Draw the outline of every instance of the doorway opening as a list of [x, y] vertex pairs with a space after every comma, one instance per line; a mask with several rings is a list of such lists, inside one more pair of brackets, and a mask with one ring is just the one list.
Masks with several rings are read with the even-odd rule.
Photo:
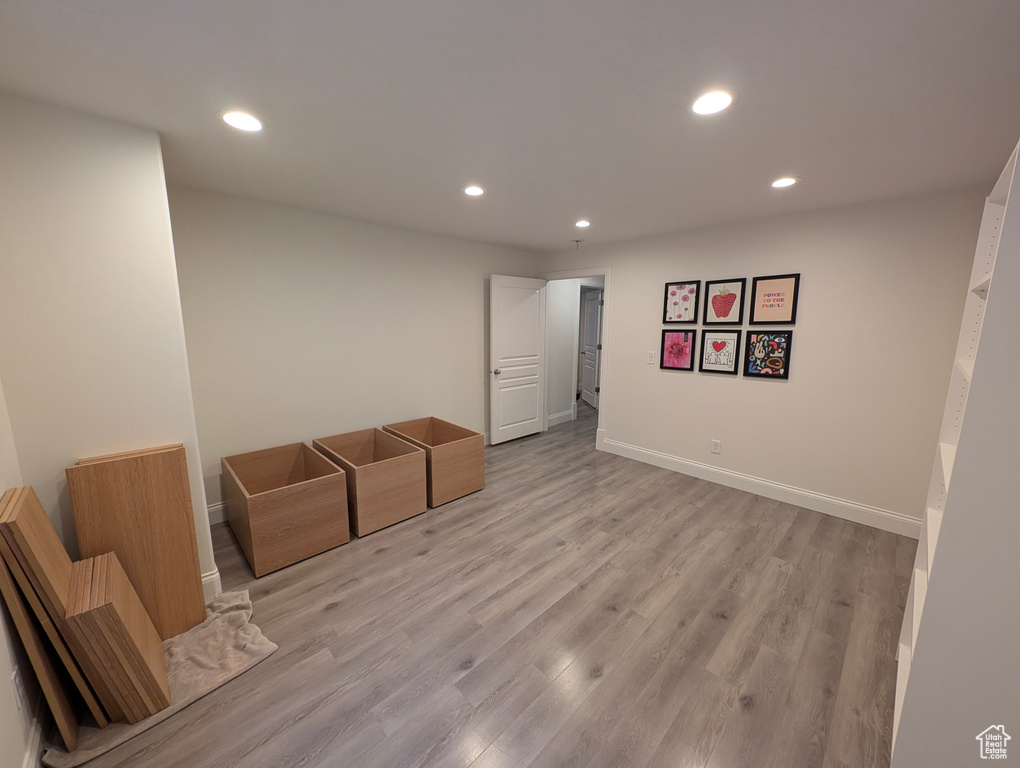
[[609, 268], [589, 268], [564, 272], [549, 273], [542, 276], [548, 280], [546, 302], [547, 359], [546, 420], [548, 428], [569, 421], [597, 421], [596, 448], [601, 447], [606, 420], [609, 307]]

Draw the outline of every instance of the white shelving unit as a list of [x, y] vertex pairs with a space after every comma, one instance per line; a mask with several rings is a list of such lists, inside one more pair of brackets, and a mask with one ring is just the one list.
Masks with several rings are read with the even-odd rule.
[[985, 203], [955, 359], [935, 457], [920, 537], [899, 642], [893, 737], [895, 743], [904, 698], [909, 681], [911, 662], [922, 618], [929, 577], [935, 560], [935, 554], [949, 490], [983, 325], [986, 303], [993, 276], [1003, 222], [1008, 205], [1017, 161], [1018, 145]]

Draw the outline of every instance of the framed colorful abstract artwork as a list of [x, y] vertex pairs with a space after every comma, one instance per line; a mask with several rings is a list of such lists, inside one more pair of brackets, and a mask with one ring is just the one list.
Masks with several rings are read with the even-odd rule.
[[794, 324], [796, 320], [800, 273], [757, 277], [753, 278], [751, 298], [750, 325], [768, 324]]
[[663, 330], [660, 359], [660, 369], [694, 371], [695, 342], [696, 330], [685, 331]]
[[702, 332], [701, 349], [699, 368], [700, 372], [736, 375], [739, 369], [740, 346], [741, 330], [728, 330], [720, 331], [707, 329]]
[[689, 281], [666, 283], [665, 290], [663, 324], [692, 323], [697, 323], [698, 317], [698, 304], [700, 289], [700, 280], [698, 281]]
[[726, 324], [739, 325], [743, 322], [744, 298], [746, 283], [746, 278], [728, 280], [710, 281], [705, 281], [705, 293], [704, 324], [722, 325]]
[[792, 330], [778, 330], [760, 331], [750, 330], [747, 334], [743, 362], [744, 376], [777, 379], [787, 379], [789, 375], [790, 356], [792, 343]]

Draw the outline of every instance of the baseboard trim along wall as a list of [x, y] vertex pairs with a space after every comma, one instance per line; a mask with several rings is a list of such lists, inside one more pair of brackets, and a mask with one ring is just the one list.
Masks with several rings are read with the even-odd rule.
[[224, 502], [220, 502], [208, 506], [208, 515], [210, 525], [226, 522], [226, 506]]
[[202, 582], [204, 598], [207, 603], [219, 595], [222, 591], [221, 577], [217, 568], [212, 571], [202, 574]]
[[31, 732], [29, 737], [22, 768], [35, 768], [40, 765], [43, 743], [43, 725], [44, 717], [48, 717], [48, 714], [43, 711], [42, 702], [42, 696], [40, 695], [33, 710], [34, 713]]
[[547, 416], [547, 427], [552, 427], [565, 422], [573, 420], [575, 417], [573, 409], [563, 412]]
[[807, 490], [770, 481], [604, 438], [599, 429], [600, 450], [684, 474], [700, 478], [844, 519], [916, 539], [920, 536], [921, 520], [898, 513]]

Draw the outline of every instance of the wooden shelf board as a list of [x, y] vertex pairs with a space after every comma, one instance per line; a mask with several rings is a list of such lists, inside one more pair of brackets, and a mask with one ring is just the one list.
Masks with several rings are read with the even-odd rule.
[[940, 532], [944, 511], [933, 508], [928, 508], [926, 512], [924, 525], [926, 533], [927, 551], [926, 550], [927, 562], [927, 571], [930, 576], [934, 553]]
[[905, 603], [904, 613], [899, 642], [911, 649], [911, 645], [913, 634], [913, 606], [915, 590], [913, 578], [908, 588], [908, 594]]
[[968, 384], [970, 383], [973, 377], [974, 367], [975, 362], [973, 358], [960, 358], [956, 360], [956, 364], [965, 378]]
[[926, 596], [927, 582], [927, 572], [915, 568], [913, 578], [914, 596], [913, 605], [910, 606], [912, 611], [911, 630], [911, 641], [910, 646], [912, 650], [916, 648], [917, 638], [921, 617]]
[[895, 698], [893, 732], [892, 744], [895, 744], [901, 714], [910, 672], [912, 657], [912, 648], [901, 642], [898, 649], [898, 659]]
[[940, 443], [940, 454], [943, 472], [943, 479], [948, 489], [950, 482], [953, 467], [957, 450], [957, 446], [949, 443]]

